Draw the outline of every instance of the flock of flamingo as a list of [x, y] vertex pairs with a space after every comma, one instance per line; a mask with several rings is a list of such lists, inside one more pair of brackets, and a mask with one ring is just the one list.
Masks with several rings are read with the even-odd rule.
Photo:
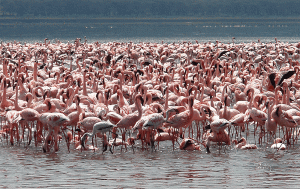
[[[270, 144], [271, 148], [282, 149], [298, 141], [298, 124], [300, 120], [300, 89], [299, 75], [300, 43], [283, 43], [278, 41], [266, 43], [256, 42], [235, 44], [234, 42], [226, 44], [217, 41], [204, 43], [195, 42], [161, 43], [120, 43], [116, 42], [104, 43], [95, 42], [91, 43], [77, 39], [72, 43], [52, 42], [46, 39], [43, 43], [30, 44], [17, 42], [1, 43], [0, 67], [1, 97], [0, 109], [1, 117], [0, 135], [1, 141], [11, 145], [29, 145], [33, 143], [45, 152], [58, 151], [60, 142], [66, 142], [68, 149], [89, 150], [97, 150], [97, 137], [102, 138], [102, 151], [109, 149], [112, 153], [118, 145], [122, 149], [129, 147], [155, 150], [163, 141], [172, 141], [173, 149], [188, 150], [205, 150], [209, 153], [213, 144], [233, 145], [237, 148], [246, 149], [257, 149], [256, 142]], [[254, 137], [255, 144], [249, 144], [246, 139], [250, 135]]]

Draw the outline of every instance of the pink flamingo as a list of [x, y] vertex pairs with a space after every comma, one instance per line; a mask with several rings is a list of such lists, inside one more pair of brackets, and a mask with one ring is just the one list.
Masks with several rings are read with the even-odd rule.
[[[266, 104], [268, 118], [266, 122], [266, 127], [267, 131], [275, 135], [277, 130], [277, 124], [273, 118], [271, 116], [271, 112], [273, 111], [271, 111], [274, 105], [274, 99], [273, 102], [272, 104], [269, 104], [273, 101], [268, 101]], [[271, 98], [273, 99], [275, 98]]]
[[69, 121], [70, 121], [68, 117], [61, 113], [48, 113], [46, 117], [46, 118], [48, 125], [48, 134], [44, 142], [43, 149], [44, 152], [48, 152], [50, 150], [48, 144], [51, 140], [53, 134], [54, 136], [54, 147], [55, 151], [58, 151], [58, 133], [60, 129], [61, 125], [62, 126]]
[[101, 112], [100, 112], [98, 117], [99, 117], [103, 120], [107, 121], [108, 120], [113, 124], [117, 124], [123, 117], [119, 114], [114, 111], [108, 112], [106, 115], [106, 110], [101, 110]]
[[133, 127], [138, 120], [141, 119], [142, 115], [142, 107], [143, 99], [141, 94], [137, 94], [135, 98], [135, 105], [138, 111], [138, 114], [135, 113], [129, 114], [123, 117], [116, 125], [118, 128], [123, 129], [125, 130], [122, 134], [123, 141], [125, 141], [125, 135], [126, 131], [127, 130]]
[[229, 120], [240, 113], [237, 109], [233, 109], [226, 107], [228, 106], [228, 102], [227, 101], [228, 96], [226, 93], [224, 100], [224, 109], [222, 109], [219, 111], [220, 117], [221, 118], [223, 118]]
[[286, 148], [286, 145], [282, 143], [282, 139], [281, 138], [278, 138], [274, 139], [274, 142], [271, 146], [272, 149], [283, 150], [287, 149]]
[[[116, 126], [108, 122], [102, 121], [103, 122], [99, 122], [95, 124], [94, 124], [92, 133], [86, 133], [82, 136], [81, 140], [81, 144], [84, 149], [85, 147], [86, 136], [87, 138], [88, 136], [92, 138], [96, 133], [102, 133], [104, 137], [104, 134], [105, 133], [111, 130]], [[104, 153], [107, 149], [107, 147], [108, 143], [105, 141], [108, 141], [104, 138], [103, 139], [103, 151]], [[112, 153], [113, 153], [111, 149], [110, 147], [111, 154]]]
[[40, 114], [35, 110], [30, 108], [26, 108], [19, 112], [18, 118], [15, 119], [21, 124], [23, 128], [23, 133], [26, 127], [28, 129], [29, 141], [28, 143], [29, 145], [32, 139], [32, 128], [30, 127], [28, 122], [33, 122], [38, 120], [40, 116]]
[[188, 102], [189, 106], [189, 110], [184, 111], [169, 118], [168, 122], [164, 124], [164, 127], [167, 127], [180, 128], [188, 126], [193, 120], [192, 119], [194, 111], [193, 108], [193, 101], [194, 101], [193, 97], [189, 97]]
[[234, 147], [241, 149], [257, 149], [257, 146], [254, 144], [247, 144], [247, 142], [245, 138], [243, 137], [242, 136], [241, 140], [237, 141], [238, 140], [233, 140], [233, 142], [236, 146]]
[[297, 124], [295, 120], [292, 115], [291, 115], [284, 110], [283, 110], [281, 106], [277, 105], [273, 110], [271, 114], [272, 117], [277, 124], [281, 126], [286, 128], [286, 138], [289, 145], [290, 143], [289, 138], [290, 140], [290, 136], [289, 132], [291, 128], [295, 128], [297, 125]]
[[9, 100], [7, 100], [6, 96], [7, 82], [5, 77], [3, 80], [3, 87], [2, 100], [0, 106], [2, 110], [3, 108], [3, 110], [8, 107], [13, 106], [13, 102], [12, 102]]
[[206, 131], [208, 132], [204, 134], [208, 135], [205, 137], [207, 138], [204, 146], [206, 147], [207, 153], [210, 153], [210, 149], [209, 149], [211, 145], [211, 142], [216, 142], [220, 144], [221, 143], [225, 142], [227, 144], [225, 145], [230, 145], [231, 141], [230, 143], [230, 138], [227, 131], [225, 130], [220, 130], [220, 132], [214, 132]]
[[179, 148], [182, 150], [192, 151], [195, 150], [199, 150], [200, 152], [200, 145], [199, 145], [196, 143], [195, 142], [193, 139], [188, 138], [184, 138], [180, 144]]
[[135, 98], [135, 105], [138, 111], [138, 114], [135, 113], [129, 114], [128, 115], [123, 117], [116, 125], [119, 128], [124, 129], [122, 128], [129, 129], [131, 127], [133, 127], [136, 122], [141, 118], [142, 114], [142, 107], [143, 99], [141, 95], [139, 93]]

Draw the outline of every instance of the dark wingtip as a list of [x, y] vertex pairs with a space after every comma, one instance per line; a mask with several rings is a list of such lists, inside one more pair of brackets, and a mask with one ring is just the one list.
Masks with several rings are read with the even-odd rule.
[[277, 107], [276, 112], [275, 112], [278, 117], [279, 117], [279, 107]]
[[191, 64], [195, 66], [196, 66], [200, 63], [193, 61], [192, 61]]
[[189, 95], [191, 95], [191, 93], [194, 88], [192, 87], [191, 87], [188, 92]]
[[112, 155], [113, 153], [113, 152], [111, 147], [110, 145], [109, 149], [111, 153]]
[[52, 106], [50, 101], [48, 101], [48, 103], [49, 111], [52, 107]]
[[246, 93], [247, 97], [248, 96], [251, 89], [248, 89]]
[[244, 140], [242, 139], [241, 139], [237, 142], [240, 143]]
[[187, 150], [185, 149], [190, 145], [194, 143], [190, 140], [187, 140], [184, 146], [183, 145], [183, 150]]
[[190, 99], [191, 103], [191, 107], [193, 107], [194, 103], [194, 99], [191, 97]]
[[79, 128], [78, 128], [74, 130], [77, 132], [84, 132]]
[[268, 100], [265, 104], [266, 108], [270, 107], [269, 106], [269, 102]]
[[207, 153], [210, 153], [209, 147], [207, 145], [206, 148]]
[[80, 98], [81, 97], [77, 96], [78, 105], [80, 102]]
[[105, 153], [103, 152], [107, 151], [108, 144], [107, 146], [107, 144], [103, 144], [103, 149], [102, 153]]
[[205, 128], [206, 130], [211, 129], [211, 126], [210, 125], [206, 125]]
[[142, 96], [140, 96], [140, 100], [142, 105], [144, 105], [144, 98], [143, 100]]
[[81, 145], [84, 149], [85, 148], [85, 144], [83, 143], [85, 143], [83, 137], [82, 137], [80, 141], [81, 141]]
[[271, 83], [274, 88], [276, 87], [275, 80], [276, 73], [272, 73], [268, 76]]
[[283, 75], [277, 85], [280, 85], [281, 87], [281, 85], [285, 78], [286, 79], [287, 79], [291, 77], [292, 75], [293, 77], [293, 74], [297, 71], [294, 70], [292, 71], [288, 71], [287, 73], [283, 74]]

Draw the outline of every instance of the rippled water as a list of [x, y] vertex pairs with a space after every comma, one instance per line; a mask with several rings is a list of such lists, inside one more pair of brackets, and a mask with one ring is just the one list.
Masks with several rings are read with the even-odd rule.
[[[7, 188], [36, 188], [40, 187], [81, 188], [103, 187], [102, 188], [209, 188], [298, 188], [300, 172], [299, 151], [299, 144], [291, 145], [284, 151], [277, 151], [269, 148], [272, 143], [264, 143], [258, 146], [258, 150], [237, 150], [232, 146], [219, 148], [218, 146], [213, 146], [209, 155], [204, 151], [183, 152], [177, 148], [173, 151], [171, 142], [164, 142], [160, 144], [160, 149], [155, 151], [137, 149], [133, 151], [130, 147], [127, 151], [121, 151], [119, 147], [115, 149], [114, 154], [107, 152], [102, 155], [101, 151], [92, 152], [71, 150], [69, 154], [65, 142], [61, 142], [59, 152], [43, 153], [40, 146], [34, 148], [34, 145], [26, 146], [22, 143], [18, 146], [10, 146], [4, 138], [0, 143], [0, 187]], [[197, 40], [203, 42], [219, 40], [223, 42], [231, 42], [231, 37], [236, 37], [236, 42], [248, 42], [255, 41], [259, 38], [266, 42], [274, 41], [274, 37], [286, 42], [300, 42], [299, 20], [226, 20], [146, 20], [95, 20], [91, 21], [82, 19], [78, 21], [70, 20], [44, 20], [28, 21], [13, 19], [8, 21], [1, 20], [0, 28], [1, 32], [0, 41], [40, 42], [46, 37], [53, 41], [58, 39], [64, 42], [71, 41], [79, 37], [83, 39], [85, 35], [89, 42], [97, 41], [104, 42], [118, 41], [149, 42], [166, 42], [191, 41]], [[255, 143], [254, 137], [247, 139], [251, 143]]]
[[[236, 149], [232, 146], [220, 147], [216, 145], [212, 146], [210, 155], [206, 153], [202, 146], [202, 151], [182, 151], [177, 148], [173, 151], [171, 142], [160, 142], [160, 150], [141, 150], [139, 143], [134, 150], [130, 148], [121, 151], [120, 147], [114, 148], [114, 154], [107, 152], [102, 154], [101, 150], [91, 151], [78, 151], [73, 148], [68, 152], [64, 141], [61, 141], [59, 151], [55, 153], [43, 153], [41, 147], [26, 146], [22, 143], [18, 146], [10, 146], [3, 139], [0, 154], [0, 178], [2, 181], [0, 187], [17, 188], [55, 187], [70, 188], [89, 188], [93, 187], [114, 188], [199, 188], [203, 187], [216, 188], [275, 188], [297, 187], [299, 183], [298, 179], [300, 175], [299, 144], [289, 146], [287, 150], [283, 151], [278, 151], [270, 148], [271, 143], [264, 142], [263, 145], [258, 145], [258, 150], [244, 150]], [[255, 143], [252, 131], [248, 140], [251, 143]], [[98, 139], [98, 146], [100, 146], [100, 139]]]

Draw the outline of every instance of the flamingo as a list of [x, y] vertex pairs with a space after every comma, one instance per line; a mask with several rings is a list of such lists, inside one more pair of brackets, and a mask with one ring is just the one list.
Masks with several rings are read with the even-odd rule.
[[151, 147], [154, 147], [153, 142], [154, 144], [154, 136], [152, 131], [160, 127], [167, 121], [163, 116], [161, 113], [154, 113], [149, 115], [148, 115], [146, 120], [142, 128], [147, 130], [149, 132], [147, 132], [149, 136], [151, 139]]
[[3, 80], [3, 89], [2, 100], [0, 106], [0, 108], [4, 110], [4, 109], [8, 107], [13, 106], [13, 102], [10, 102], [12, 101], [6, 99], [6, 93], [7, 85], [7, 81], [5, 77]]
[[229, 120], [229, 121], [231, 124], [231, 125], [240, 127], [243, 132], [245, 129], [244, 123], [245, 125], [245, 119], [244, 119], [246, 115], [242, 113], [241, 113], [239, 114], [238, 114]]
[[[211, 133], [204, 133], [205, 140], [199, 142], [209, 146], [212, 141], [229, 143], [229, 126], [240, 126], [244, 131], [244, 124], [253, 121], [261, 127], [260, 141], [266, 127], [266, 132], [278, 133], [277, 124], [285, 129], [285, 139], [289, 140], [291, 131], [297, 127], [300, 120], [300, 109], [298, 105], [290, 100], [300, 101], [296, 92], [293, 97], [288, 90], [298, 90], [299, 66], [297, 60], [299, 44], [286, 44], [278, 42], [265, 44], [261, 42], [248, 44], [198, 43], [163, 44], [149, 43], [131, 44], [121, 43], [94, 44], [82, 43], [77, 38], [74, 44], [65, 44], [58, 41], [56, 44], [46, 43], [26, 44], [22, 46], [16, 43], [2, 44], [3, 68], [0, 76], [1, 88], [1, 97], [0, 108], [7, 121], [7, 125], [2, 126], [2, 131], [10, 129], [10, 142], [14, 143], [14, 137], [18, 137], [19, 123], [24, 132], [28, 128], [29, 142], [33, 131], [35, 137], [39, 136], [36, 145], [42, 140], [42, 131], [49, 130], [44, 145], [44, 150], [49, 151], [48, 144], [53, 136], [57, 137], [53, 143], [57, 142], [59, 126], [51, 126], [48, 118], [56, 113], [64, 112], [65, 116], [69, 115], [70, 122], [60, 123], [65, 129], [67, 125], [76, 125], [86, 132], [91, 132], [95, 123], [105, 120], [119, 126], [112, 129], [138, 130], [137, 138], [131, 137], [125, 140], [126, 132], [123, 132], [121, 144], [131, 144], [139, 138], [142, 142], [151, 143], [167, 140], [176, 141], [180, 135], [183, 139], [182, 146], [196, 145], [201, 138], [198, 132], [196, 141], [191, 137], [185, 139], [182, 130], [188, 127], [192, 134], [195, 128], [191, 127], [193, 121], [210, 121], [209, 126]], [[65, 67], [62, 63], [71, 58], [76, 58], [77, 69]], [[230, 94], [226, 92], [227, 87], [234, 92], [235, 97], [234, 110], [230, 110], [229, 103]], [[36, 115], [31, 117], [25, 118], [25, 112], [30, 112]], [[28, 124], [28, 120], [37, 120], [37, 125]], [[146, 98], [146, 106], [142, 103], [138, 96]], [[39, 89], [43, 89], [45, 92], [42, 99]], [[70, 141], [71, 135], [68, 131], [66, 139]], [[133, 65], [131, 58], [137, 63], [142, 65]], [[113, 134], [113, 139], [117, 142], [117, 137]], [[191, 94], [195, 97], [191, 103]], [[105, 138], [103, 145], [108, 145]], [[73, 140], [79, 145], [81, 141]], [[249, 103], [246, 97], [250, 95]], [[166, 118], [161, 112], [166, 112]], [[58, 150], [57, 143], [54, 150]]]
[[[142, 107], [143, 99], [141, 94], [137, 94], [135, 98], [135, 105], [138, 111], [138, 114], [135, 113], [129, 114], [123, 117], [116, 125], [118, 128], [125, 129], [125, 132], [123, 132], [122, 136], [125, 135], [127, 129], [129, 129], [133, 127], [137, 121], [141, 119], [142, 115]], [[123, 141], [125, 141], [125, 139], [123, 136]]]
[[295, 116], [295, 118], [287, 112], [284, 110], [283, 110], [281, 106], [277, 105], [273, 110], [271, 114], [272, 117], [277, 124], [286, 128], [286, 137], [288, 144], [290, 143], [289, 139], [290, 139], [289, 133], [290, 129], [296, 128], [297, 124], [296, 120], [295, 122], [296, 117], [300, 117], [299, 116]]
[[227, 100], [228, 96], [226, 93], [224, 100], [224, 109], [221, 109], [219, 112], [221, 118], [225, 118], [225, 119], [229, 120], [235, 116], [241, 113], [236, 109], [227, 108], [228, 104]]
[[77, 123], [77, 127], [82, 128], [86, 131], [91, 131], [93, 130], [93, 126], [97, 123], [103, 121], [97, 117], [87, 117], [82, 119], [79, 118], [79, 121]]
[[[102, 121], [103, 122], [99, 122], [95, 124], [94, 124], [92, 133], [86, 133], [82, 136], [80, 140], [81, 142], [82, 147], [85, 148], [85, 142], [87, 136], [88, 138], [88, 136], [92, 138], [96, 133], [100, 133], [104, 136], [104, 132], [105, 133], [111, 130], [115, 127], [116, 127], [116, 126], [108, 122]], [[105, 145], [103, 147], [103, 152], [106, 151], [107, 147], [107, 144], [104, 142], [106, 141], [104, 137], [103, 137], [103, 142]], [[113, 153], [111, 149], [110, 147], [111, 154], [112, 153]]]
[[[244, 120], [245, 122], [250, 120], [250, 118], [257, 122], [257, 126], [261, 125], [261, 133], [263, 132], [263, 128], [262, 127], [265, 123], [268, 117], [266, 113], [252, 106], [253, 102], [253, 97], [254, 89], [252, 88], [248, 90], [251, 90], [252, 92], [252, 93], [248, 109], [245, 113], [245, 115], [246, 115]], [[254, 130], [256, 131], [256, 126]], [[258, 140], [261, 140], [261, 136], [260, 139]]]
[[193, 121], [192, 119], [194, 110], [193, 109], [193, 103], [194, 99], [191, 95], [191, 97], [189, 97], [188, 102], [189, 106], [189, 110], [184, 111], [169, 118], [168, 123], [167, 121], [164, 125], [164, 127], [168, 127], [179, 128], [186, 127]]
[[123, 118], [122, 116], [114, 111], [108, 112], [106, 115], [105, 111], [106, 113], [106, 110], [101, 110], [99, 114], [98, 114], [101, 119], [107, 121], [108, 119], [111, 123], [116, 124]]
[[271, 111], [274, 105], [274, 100], [273, 102], [270, 106], [270, 102], [272, 101], [268, 101], [266, 104], [268, 118], [266, 122], [266, 127], [267, 131], [271, 133], [276, 134], [277, 128], [277, 124], [273, 118], [271, 116]]
[[200, 145], [199, 145], [196, 143], [195, 142], [193, 139], [188, 138], [184, 138], [180, 144], [179, 148], [182, 150], [192, 151], [195, 150], [199, 150], [200, 152]]
[[43, 149], [44, 152], [48, 152], [49, 150], [48, 142], [51, 141], [51, 138], [54, 133], [54, 147], [55, 151], [58, 151], [58, 133], [60, 129], [61, 125], [62, 126], [69, 121], [70, 121], [68, 117], [61, 113], [48, 113], [45, 119], [47, 120], [48, 126], [48, 134], [44, 142]]
[[208, 153], [210, 153], [210, 149], [209, 149], [211, 145], [211, 142], [216, 142], [221, 143], [225, 142], [227, 146], [231, 144], [229, 136], [227, 131], [225, 130], [221, 130], [218, 132], [213, 132], [207, 131], [207, 133], [204, 133], [207, 135], [205, 145], [207, 152]]
[[232, 141], [234, 142], [236, 146], [234, 147], [241, 149], [257, 149], [257, 146], [254, 144], [247, 144], [247, 142], [245, 138], [243, 136], [239, 141], [235, 140]]
[[286, 145], [282, 143], [282, 139], [281, 138], [278, 138], [274, 139], [274, 142], [271, 146], [272, 149], [283, 150], [287, 149], [286, 148]]

